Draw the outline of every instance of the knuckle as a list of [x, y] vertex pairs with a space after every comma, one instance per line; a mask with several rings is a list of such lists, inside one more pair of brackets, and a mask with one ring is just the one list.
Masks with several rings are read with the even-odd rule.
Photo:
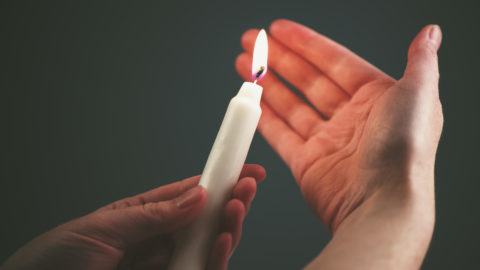
[[151, 217], [156, 220], [161, 221], [165, 220], [170, 207], [164, 205], [164, 203], [147, 203], [143, 205], [143, 206], [145, 213], [150, 217]]
[[139, 205], [143, 205], [147, 203], [146, 199], [143, 196], [139, 195], [134, 197], [137, 204]]
[[437, 50], [435, 46], [432, 42], [427, 42], [424, 47], [427, 54], [431, 57], [432, 57], [436, 58], [437, 56]]
[[427, 42], [419, 46], [415, 46], [410, 48], [409, 53], [409, 58], [416, 57], [435, 59], [437, 58], [437, 51], [433, 44], [431, 42]]
[[114, 202], [112, 203], [111, 203], [109, 208], [113, 210], [118, 209], [119, 209], [118, 202]]
[[443, 127], [444, 121], [444, 117], [442, 105], [440, 99], [437, 100], [436, 113], [436, 117], [441, 127]]
[[123, 209], [128, 207], [128, 203], [124, 200], [127, 200], [125, 199], [117, 201], [113, 203], [112, 203], [110, 208], [113, 210], [122, 209]]

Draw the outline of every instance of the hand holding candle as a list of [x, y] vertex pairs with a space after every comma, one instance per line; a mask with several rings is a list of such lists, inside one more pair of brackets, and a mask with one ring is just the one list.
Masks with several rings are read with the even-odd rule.
[[255, 83], [266, 74], [267, 66], [268, 46], [266, 32], [261, 30], [256, 40], [252, 65], [252, 77], [253, 83], [245, 82], [237, 94], [230, 103], [206, 164], [199, 184], [207, 190], [207, 203], [198, 217], [178, 238], [169, 268], [171, 270], [203, 270], [212, 244], [213, 238], [216, 234], [218, 229], [218, 221], [221, 214], [221, 210], [230, 196], [233, 187], [238, 179], [242, 167], [244, 163], [261, 114], [260, 103], [263, 88]]

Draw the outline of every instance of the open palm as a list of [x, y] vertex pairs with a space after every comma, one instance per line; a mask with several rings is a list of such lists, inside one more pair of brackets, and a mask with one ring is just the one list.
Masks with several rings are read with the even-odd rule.
[[[346, 217], [380, 188], [395, 186], [394, 182], [384, 178], [385, 170], [394, 170], [409, 158], [411, 146], [418, 146], [428, 151], [435, 151], [441, 129], [441, 111], [436, 84], [426, 85], [432, 90], [418, 91], [427, 75], [418, 75], [422, 63], [412, 63], [401, 80], [395, 80], [344, 47], [306, 27], [287, 20], [278, 20], [271, 25], [269, 43], [269, 68], [274, 69], [260, 82], [264, 87], [262, 106], [263, 112], [258, 129], [290, 168], [307, 202], [317, 216], [333, 232]], [[251, 55], [257, 30], [249, 30], [243, 36], [242, 45], [246, 52], [238, 56], [236, 64], [237, 70], [244, 79], [250, 78]], [[298, 97], [279, 77], [298, 89], [310, 104]], [[416, 38], [426, 38], [429, 33], [424, 33]], [[415, 54], [415, 41], [410, 48]], [[432, 48], [433, 53], [438, 48]]]

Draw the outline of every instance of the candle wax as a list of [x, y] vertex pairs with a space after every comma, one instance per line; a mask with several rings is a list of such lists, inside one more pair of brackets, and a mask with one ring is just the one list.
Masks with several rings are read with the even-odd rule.
[[226, 202], [230, 199], [232, 190], [238, 179], [243, 166], [261, 114], [260, 102], [262, 91], [261, 86], [248, 82], [244, 82], [237, 95], [231, 100], [202, 174], [199, 184], [205, 188], [207, 193], [206, 203], [199, 216], [176, 237], [174, 252], [169, 265], [169, 270], [205, 270], [206, 261], [210, 253], [213, 242], [218, 235], [219, 220]]

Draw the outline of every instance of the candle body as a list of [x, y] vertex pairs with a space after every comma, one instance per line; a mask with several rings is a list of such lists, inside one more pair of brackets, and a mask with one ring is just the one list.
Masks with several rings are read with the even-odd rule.
[[199, 183], [207, 190], [207, 200], [205, 206], [195, 221], [185, 228], [177, 237], [174, 251], [169, 264], [169, 270], [204, 270], [214, 240], [218, 233], [219, 220], [223, 209], [226, 203], [231, 196], [231, 192], [238, 179], [250, 147], [261, 113], [260, 102], [262, 87], [253, 83], [245, 82], [235, 97], [231, 100], [219, 131], [210, 153]]

